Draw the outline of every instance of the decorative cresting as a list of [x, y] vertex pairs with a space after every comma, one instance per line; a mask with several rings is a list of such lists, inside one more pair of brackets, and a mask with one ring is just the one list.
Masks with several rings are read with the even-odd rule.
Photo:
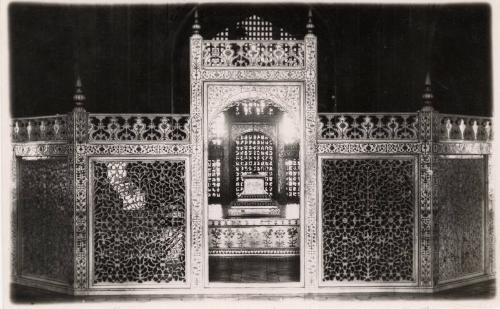
[[485, 163], [483, 156], [468, 156], [449, 156], [437, 157], [434, 164], [436, 175], [435, 179], [436, 203], [439, 208], [439, 214], [436, 227], [436, 231], [438, 235], [439, 275], [439, 282], [461, 279], [468, 276], [484, 274], [484, 251], [485, 241], [484, 237], [485, 219], [486, 186]]
[[[94, 261], [93, 284], [133, 282], [137, 283], [158, 282], [185, 282], [186, 202], [186, 184], [185, 180], [186, 166], [184, 161], [176, 160], [137, 160], [133, 161], [96, 161], [93, 165], [93, 256]], [[136, 189], [144, 194], [145, 205], [141, 207], [130, 207], [116, 186], [110, 173], [119, 168], [126, 170], [128, 180]]]
[[304, 68], [304, 56], [305, 50], [303, 41], [261, 41], [257, 42], [241, 41], [203, 41], [203, 65], [208, 68], [231, 67], [246, 67], [250, 68], [273, 67], [300, 68]]
[[418, 113], [400, 114], [360, 114], [356, 113], [344, 114], [320, 113], [318, 116], [318, 139], [349, 140], [418, 140]]
[[323, 281], [406, 282], [414, 281], [415, 222], [415, 165], [413, 159], [367, 159], [323, 159], [322, 164], [322, 231]]
[[178, 142], [182, 141], [189, 142], [190, 133], [189, 122], [189, 114], [163, 114], [148, 115], [144, 114], [140, 115], [126, 114], [117, 115], [101, 114], [89, 114], [88, 121], [89, 132], [88, 133], [90, 143], [111, 142], [151, 141], [160, 142]]
[[439, 141], [450, 141], [455, 140], [464, 141], [492, 141], [492, 119], [489, 117], [465, 116], [461, 115], [439, 114]]
[[22, 158], [18, 159], [18, 212], [19, 250], [18, 270], [21, 277], [38, 278], [45, 280], [53, 284], [59, 284], [70, 285], [73, 281], [73, 208], [71, 202], [71, 182], [69, 172], [70, 168], [67, 157], [53, 157], [51, 158], [30, 158], [30, 160]]
[[57, 141], [66, 142], [68, 137], [67, 116], [65, 115], [56, 115], [54, 116], [35, 117], [27, 118], [14, 118], [12, 126], [12, 142], [16, 143], [42, 141], [49, 141], [53, 142]]

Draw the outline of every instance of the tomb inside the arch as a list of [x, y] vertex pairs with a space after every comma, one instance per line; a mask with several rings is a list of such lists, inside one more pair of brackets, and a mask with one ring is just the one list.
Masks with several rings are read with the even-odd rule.
[[300, 175], [299, 152], [300, 148], [299, 127], [293, 116], [282, 110], [270, 100], [256, 98], [241, 100], [217, 115], [215, 120], [209, 123], [208, 156], [208, 181], [207, 188], [209, 207], [209, 256], [262, 256], [269, 257], [298, 256], [300, 249], [299, 233], [300, 229]]

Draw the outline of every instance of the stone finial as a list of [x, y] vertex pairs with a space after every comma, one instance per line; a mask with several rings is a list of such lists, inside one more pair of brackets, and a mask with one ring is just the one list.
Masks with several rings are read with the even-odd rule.
[[308, 16], [308, 21], [306, 25], [307, 33], [309, 34], [313, 34], [314, 26], [313, 22], [312, 21], [312, 11], [309, 7]]
[[193, 34], [200, 34], [201, 25], [199, 23], [198, 15], [198, 11], [199, 10], [195, 9], [194, 14], [194, 21], [192, 26]]
[[431, 74], [427, 73], [425, 83], [424, 90], [422, 95], [423, 105], [423, 110], [433, 110], [433, 94], [432, 92], [430, 75]]
[[83, 89], [81, 80], [80, 76], [78, 76], [76, 81], [75, 88], [75, 92], [73, 96], [73, 100], [75, 104], [76, 107], [82, 107], [84, 106], [84, 102], [86, 98], [83, 92]]

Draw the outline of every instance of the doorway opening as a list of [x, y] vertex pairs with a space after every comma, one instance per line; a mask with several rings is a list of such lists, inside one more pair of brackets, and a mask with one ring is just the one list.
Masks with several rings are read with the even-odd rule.
[[280, 108], [270, 100], [256, 98], [239, 100], [217, 115], [214, 120], [209, 122], [207, 176], [208, 212], [209, 282], [239, 282], [243, 283], [300, 282], [300, 130], [296, 119]]

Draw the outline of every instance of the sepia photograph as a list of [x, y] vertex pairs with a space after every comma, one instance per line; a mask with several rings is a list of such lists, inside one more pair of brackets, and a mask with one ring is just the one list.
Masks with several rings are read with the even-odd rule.
[[301, 306], [311, 302], [327, 307], [337, 300], [365, 307], [379, 301], [431, 308], [471, 306], [498, 307], [496, 299], [494, 148], [494, 66], [497, 7], [488, 2], [298, 2], [10, 1], [2, 3], [1, 61], [3, 198], [3, 306], [64, 305], [142, 306], [153, 301], [159, 306], [195, 301], [192, 308], [207, 307], [210, 300], [226, 301], [233, 309], [239, 300], [257, 300], [259, 306], [295, 300]]

